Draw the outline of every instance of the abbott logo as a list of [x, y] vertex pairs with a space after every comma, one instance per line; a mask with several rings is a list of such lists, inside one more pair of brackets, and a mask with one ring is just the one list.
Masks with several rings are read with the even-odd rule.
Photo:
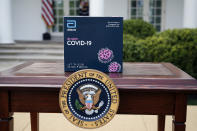
[[67, 28], [76, 28], [76, 20], [67, 20]]

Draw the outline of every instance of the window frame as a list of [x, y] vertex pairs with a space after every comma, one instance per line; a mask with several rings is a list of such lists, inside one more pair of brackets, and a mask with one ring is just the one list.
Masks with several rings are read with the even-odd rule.
[[[143, 12], [142, 17], [144, 18], [141, 18], [145, 21], [150, 23], [150, 16], [151, 18], [150, 11], [150, 0], [144, 0], [143, 3]], [[160, 18], [161, 16], [160, 23], [160, 31], [163, 31], [165, 28], [165, 10], [166, 4], [165, 0], [161, 0], [162, 3], [161, 8], [161, 13]], [[131, 5], [131, 1], [134, 1], [132, 0], [128, 0], [128, 18], [131, 19], [132, 19], [131, 10], [132, 10], [131, 7], [132, 9]], [[157, 8], [156, 6], [155, 8]]]
[[[63, 2], [63, 11], [64, 15], [62, 16], [71, 16], [70, 13], [70, 0], [62, 0]], [[53, 32], [52, 28], [50, 28], [51, 35], [54, 36], [63, 36], [63, 32]], [[78, 1], [76, 0], [71, 0], [74, 1]], [[63, 27], [64, 29], [64, 25], [63, 23]], [[76, 15], [75, 14], [75, 16], [76, 16]]]

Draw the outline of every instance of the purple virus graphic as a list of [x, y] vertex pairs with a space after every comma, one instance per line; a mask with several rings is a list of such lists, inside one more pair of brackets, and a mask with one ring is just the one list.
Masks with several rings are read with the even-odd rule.
[[98, 60], [102, 63], [106, 63], [110, 62], [113, 58], [113, 51], [107, 48], [103, 48], [99, 50], [98, 55]]
[[121, 68], [121, 65], [119, 63], [115, 62], [111, 62], [109, 66], [108, 67], [108, 71], [111, 72], [120, 72]]

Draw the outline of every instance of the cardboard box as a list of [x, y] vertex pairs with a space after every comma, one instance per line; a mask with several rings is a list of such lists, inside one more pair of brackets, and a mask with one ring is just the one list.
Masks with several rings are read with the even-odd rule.
[[123, 17], [64, 17], [64, 61], [65, 71], [76, 71], [82, 69], [95, 69], [99, 70], [103, 72], [122, 72], [122, 61], [123, 39]]

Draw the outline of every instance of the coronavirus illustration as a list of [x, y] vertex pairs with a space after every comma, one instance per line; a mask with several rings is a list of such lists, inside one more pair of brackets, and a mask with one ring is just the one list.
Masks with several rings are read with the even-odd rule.
[[121, 65], [119, 63], [115, 62], [111, 62], [109, 66], [108, 67], [108, 71], [111, 72], [120, 72], [121, 68]]
[[113, 58], [113, 51], [107, 48], [103, 48], [99, 50], [98, 55], [98, 60], [102, 63], [106, 63], [110, 62]]

